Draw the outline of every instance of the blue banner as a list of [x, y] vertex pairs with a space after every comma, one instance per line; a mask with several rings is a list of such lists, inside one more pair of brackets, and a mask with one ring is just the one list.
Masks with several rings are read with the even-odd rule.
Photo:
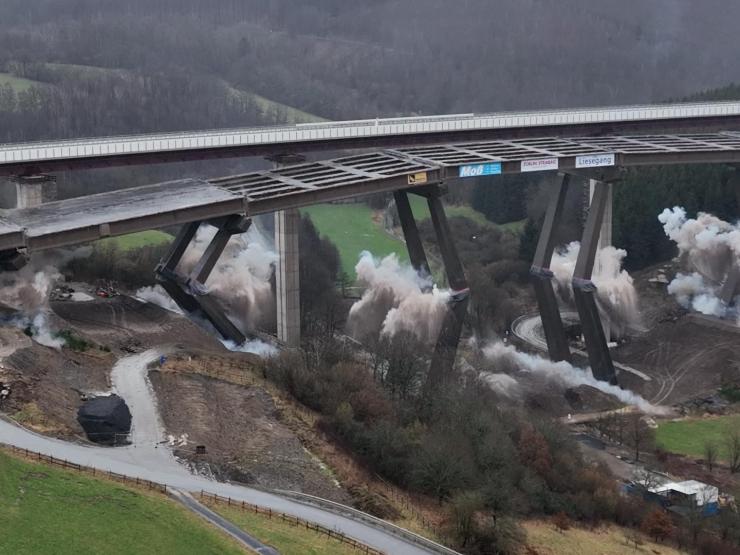
[[500, 162], [490, 163], [459, 166], [459, 177], [463, 178], [484, 176], [489, 175], [500, 175], [502, 172], [502, 165]]

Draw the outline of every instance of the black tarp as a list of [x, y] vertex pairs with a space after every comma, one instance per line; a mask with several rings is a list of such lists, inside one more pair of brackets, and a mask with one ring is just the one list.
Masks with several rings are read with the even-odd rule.
[[132, 420], [130, 411], [124, 400], [118, 396], [114, 394], [108, 396], [96, 397], [85, 402], [78, 410], [78, 421], [85, 431], [89, 439], [97, 443], [114, 444], [127, 443]]

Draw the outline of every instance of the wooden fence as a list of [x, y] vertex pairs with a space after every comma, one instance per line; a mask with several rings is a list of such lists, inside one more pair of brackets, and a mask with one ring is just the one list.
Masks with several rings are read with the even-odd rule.
[[134, 485], [163, 493], [167, 493], [167, 486], [159, 483], [144, 479], [129, 476], [109, 471], [104, 471], [93, 468], [29, 450], [7, 445], [6, 447], [13, 452], [29, 459], [80, 472], [84, 472], [93, 476], [104, 477], [118, 481], [125, 484]]
[[[294, 526], [300, 526], [335, 539], [362, 553], [369, 555], [383, 555], [385, 554], [342, 533], [302, 519], [243, 501], [239, 501], [201, 490], [199, 499], [211, 501], [216, 504], [220, 503], [243, 510], [281, 520]], [[80, 472], [84, 472], [93, 476], [106, 477], [126, 484], [140, 486], [166, 494], [168, 486], [156, 482], [120, 474], [110, 471], [104, 471], [26, 449], [0, 443], [12, 452], [29, 459]]]
[[202, 490], [199, 497], [201, 501], [209, 501], [215, 504], [221, 504], [262, 515], [272, 519], [280, 520], [294, 526], [301, 527], [322, 534], [339, 541], [362, 553], [373, 555], [384, 555], [383, 553], [337, 531], [281, 512], [277, 512], [270, 509], [266, 509], [257, 505], [206, 492]]

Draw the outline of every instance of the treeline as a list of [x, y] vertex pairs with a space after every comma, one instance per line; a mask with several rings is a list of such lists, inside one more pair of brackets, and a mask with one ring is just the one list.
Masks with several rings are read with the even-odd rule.
[[54, 62], [167, 73], [183, 70], [224, 79], [232, 84], [334, 120], [397, 114], [484, 111], [653, 101], [684, 96], [705, 87], [740, 78], [740, 71], [726, 54], [738, 45], [732, 22], [740, 15], [740, 6], [728, 0], [713, 0], [698, 4], [689, 0], [626, 0], [617, 5], [566, 0], [555, 3], [538, 0], [468, 0], [452, 3], [445, 0], [378, 0], [363, 3], [322, 0], [299, 2], [291, 0], [223, 0], [208, 4], [195, 0], [134, 0], [124, 3], [107, 0], [79, 0], [74, 2], [6, 0], [0, 8], [0, 66], [15, 62]]

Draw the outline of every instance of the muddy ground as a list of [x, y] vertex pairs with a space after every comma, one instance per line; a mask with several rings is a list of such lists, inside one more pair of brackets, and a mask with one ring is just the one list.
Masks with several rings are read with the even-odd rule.
[[[177, 437], [187, 434], [188, 445], [178, 449], [176, 453], [198, 463], [207, 462], [213, 471], [222, 478], [236, 480], [256, 487], [299, 491], [347, 503], [347, 496], [320, 462], [306, 450], [293, 432], [284, 423], [272, 397], [265, 389], [257, 385], [239, 385], [202, 375], [156, 370], [149, 373], [159, 404], [159, 409], [167, 432]], [[195, 455], [196, 445], [206, 446], [206, 455]], [[215, 358], [213, 364], [219, 364]]]

